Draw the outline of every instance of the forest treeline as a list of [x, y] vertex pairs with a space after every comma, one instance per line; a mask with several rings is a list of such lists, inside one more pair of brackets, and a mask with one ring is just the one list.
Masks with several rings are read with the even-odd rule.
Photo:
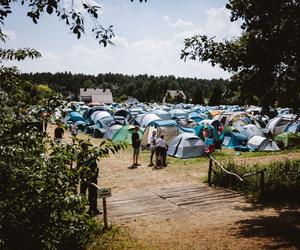
[[[94, 75], [77, 74], [73, 74], [69, 72], [62, 72], [60, 73], [24, 73], [20, 76], [25, 80], [29, 80], [34, 84], [43, 84], [47, 85], [52, 89], [61, 93], [66, 97], [71, 95], [78, 96], [80, 88], [85, 87], [85, 88], [96, 87], [110, 89], [116, 102], [125, 100], [130, 96], [137, 98], [140, 102], [161, 102], [167, 90], [182, 90], [185, 94], [187, 98], [182, 102], [188, 102], [196, 104], [208, 104], [215, 105], [219, 104], [232, 103], [233, 99], [228, 97], [228, 92], [229, 80], [219, 79], [213, 79], [209, 80], [205, 79], [189, 78], [170, 76], [163, 76], [141, 75], [135, 76], [131, 75], [115, 74], [111, 73]], [[178, 100], [170, 100], [168, 101], [178, 102]]]

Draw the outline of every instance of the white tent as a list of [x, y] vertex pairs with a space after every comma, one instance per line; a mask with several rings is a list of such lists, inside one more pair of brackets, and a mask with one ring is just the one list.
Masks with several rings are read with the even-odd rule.
[[264, 135], [262, 131], [258, 127], [253, 124], [247, 124], [249, 125], [241, 126], [237, 127], [235, 124], [235, 126], [240, 132], [241, 133], [247, 136], [248, 140], [252, 137], [257, 135], [258, 136], [264, 137]]
[[153, 130], [156, 130], [158, 138], [160, 135], [164, 135], [165, 140], [168, 145], [172, 140], [174, 138], [180, 133], [178, 126], [174, 120], [166, 120], [168, 121], [162, 120], [157, 120], [148, 124], [148, 125], [145, 129], [143, 135], [142, 141], [141, 145], [145, 147], [149, 141], [149, 139], [151, 135]]
[[167, 153], [168, 155], [184, 159], [189, 158], [201, 156], [205, 155], [205, 142], [202, 141], [199, 137], [194, 135], [190, 133], [182, 133], [174, 138], [170, 143], [169, 146]]
[[268, 122], [267, 127], [274, 136], [275, 136], [283, 132], [284, 132], [285, 128], [294, 120], [292, 118], [280, 117], [275, 117]]
[[144, 115], [141, 120], [140, 125], [141, 127], [145, 128], [150, 122], [154, 121], [161, 120], [156, 114], [149, 114], [151, 113]]
[[276, 143], [272, 140], [269, 139], [261, 136], [253, 136], [248, 142], [248, 147], [255, 150], [260, 151], [278, 151], [280, 150]]
[[98, 111], [94, 112], [91, 114], [91, 118], [94, 122], [95, 123], [99, 120], [100, 120], [105, 117], [111, 117], [111, 114], [107, 111]]

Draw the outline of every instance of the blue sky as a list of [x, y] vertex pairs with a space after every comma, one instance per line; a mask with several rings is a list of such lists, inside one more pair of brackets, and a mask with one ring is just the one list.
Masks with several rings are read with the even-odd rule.
[[[112, 24], [116, 36], [114, 40], [115, 46], [104, 48], [98, 45], [89, 31], [79, 40], [71, 33], [65, 25], [54, 16], [44, 15], [40, 20], [38, 25], [33, 24], [31, 20], [26, 16], [26, 10], [18, 5], [14, 4], [13, 13], [6, 19], [4, 28], [10, 39], [0, 47], [9, 48], [31, 47], [39, 50], [42, 54], [42, 58], [35, 60], [28, 60], [21, 62], [5, 62], [6, 66], [17, 65], [22, 72], [45, 72], [70, 71], [74, 73], [94, 74], [110, 72], [128, 74], [170, 75], [211, 79], [212, 78], [228, 78], [230, 75], [217, 67], [212, 68], [209, 64], [191, 61], [185, 62], [180, 59], [180, 52], [183, 47], [184, 38], [196, 34], [205, 34], [209, 36], [214, 36], [219, 40], [238, 36], [240, 32], [239, 23], [230, 23], [229, 18], [230, 13], [225, 9], [226, 0], [150, 0], [142, 4], [137, 0], [133, 2], [129, 0], [91, 0], [103, 7], [98, 21], [105, 26]], [[70, 6], [71, 0], [62, 0], [66, 6]], [[86, 18], [87, 29], [89, 26], [89, 19]]]

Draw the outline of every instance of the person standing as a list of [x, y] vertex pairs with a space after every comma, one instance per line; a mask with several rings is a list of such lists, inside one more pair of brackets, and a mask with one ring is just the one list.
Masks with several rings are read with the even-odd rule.
[[75, 140], [78, 133], [78, 129], [76, 124], [75, 121], [74, 121], [71, 126], [70, 131], [71, 129], [72, 140], [73, 144], [75, 144]]
[[139, 131], [139, 127], [137, 126], [135, 126], [134, 131], [131, 138], [132, 139], [133, 155], [133, 163], [131, 167], [131, 168], [135, 168], [141, 165], [138, 163], [138, 159], [140, 150], [140, 137], [138, 131]]
[[89, 145], [84, 143], [82, 145], [82, 151], [79, 153], [78, 158], [78, 167], [88, 167], [88, 169], [82, 172], [81, 173], [80, 193], [85, 196], [87, 191], [88, 191], [88, 196], [89, 208], [88, 213], [93, 216], [100, 214], [102, 214], [102, 211], [98, 210], [97, 205], [97, 189], [93, 184], [97, 185], [98, 183], [99, 167], [98, 167], [96, 158], [87, 158], [89, 157], [88, 153], [88, 149]]
[[157, 139], [156, 132], [155, 129], [152, 133], [152, 134], [150, 138], [150, 164], [147, 166], [150, 167], [154, 166], [153, 161], [153, 157], [156, 152], [156, 143]]
[[156, 167], [159, 168], [165, 166], [166, 166], [166, 158], [167, 146], [166, 142], [164, 138], [164, 135], [161, 135], [159, 139], [157, 140], [156, 145], [157, 158]]
[[60, 144], [63, 138], [64, 134], [64, 130], [61, 126], [61, 122], [57, 122], [57, 126], [54, 131], [54, 141], [58, 144]]

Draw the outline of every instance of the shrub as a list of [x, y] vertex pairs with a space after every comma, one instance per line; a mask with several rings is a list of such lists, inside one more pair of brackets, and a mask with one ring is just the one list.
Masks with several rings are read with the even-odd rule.
[[299, 193], [300, 189], [300, 160], [284, 160], [286, 161], [273, 162], [267, 165], [256, 165], [252, 166], [244, 165], [238, 165], [232, 162], [228, 162], [225, 166], [226, 169], [232, 172], [236, 173], [242, 177], [245, 174], [252, 172], [260, 171], [266, 168], [264, 179], [264, 193], [262, 198], [260, 192], [260, 175], [245, 177], [243, 182], [239, 181], [236, 177], [228, 175], [223, 172], [218, 168], [214, 168], [214, 172], [212, 176], [212, 182], [218, 186], [231, 188], [248, 196], [266, 200], [279, 201], [300, 201]]
[[[87, 170], [87, 166], [81, 162], [88, 162], [89, 158], [97, 159], [108, 156], [109, 152], [117, 152], [123, 146], [103, 143], [98, 147], [94, 147], [87, 142], [79, 141], [79, 144], [58, 146], [44, 137], [42, 133], [32, 126], [27, 126], [37, 117], [30, 117], [26, 111], [31, 106], [45, 101], [49, 104], [56, 104], [55, 100], [50, 101], [36, 95], [30, 95], [33, 86], [28, 82], [19, 81], [16, 71], [0, 68], [0, 195], [0, 249], [70, 249], [75, 250], [84, 248], [91, 238], [96, 228], [95, 220], [88, 215], [86, 207], [87, 203], [86, 198], [77, 193], [77, 187], [82, 172]], [[71, 168], [71, 164], [79, 161], [80, 154], [81, 168]], [[88, 150], [82, 150], [82, 143], [89, 146]]]

